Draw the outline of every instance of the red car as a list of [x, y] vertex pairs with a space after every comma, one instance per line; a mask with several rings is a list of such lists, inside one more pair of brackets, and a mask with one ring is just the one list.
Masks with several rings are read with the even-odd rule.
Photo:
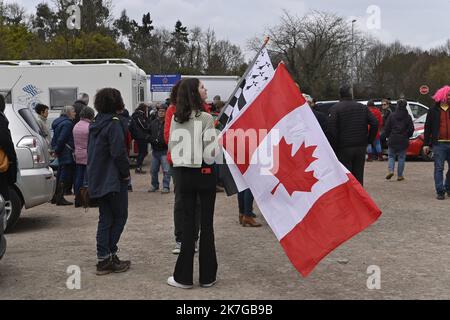
[[424, 129], [427, 115], [425, 113], [424, 115], [415, 120], [414, 123], [415, 130], [413, 135], [410, 139], [410, 143], [407, 152], [407, 157], [417, 157], [421, 158], [426, 161], [433, 161], [433, 156], [432, 151], [429, 155], [424, 154], [423, 150], [424, 138]]

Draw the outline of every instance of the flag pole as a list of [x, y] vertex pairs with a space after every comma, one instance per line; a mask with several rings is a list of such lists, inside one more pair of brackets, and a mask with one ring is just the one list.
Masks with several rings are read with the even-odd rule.
[[246, 70], [244, 74], [240, 79], [236, 87], [224, 106], [221, 111], [217, 118], [220, 122], [220, 120], [223, 114], [227, 109], [229, 105], [229, 104], [239, 89], [241, 85], [248, 75], [252, 69], [256, 62], [260, 54], [267, 45], [271, 37], [267, 36], [266, 36], [264, 40], [263, 44], [259, 50], [258, 51], [253, 60], [249, 65]]

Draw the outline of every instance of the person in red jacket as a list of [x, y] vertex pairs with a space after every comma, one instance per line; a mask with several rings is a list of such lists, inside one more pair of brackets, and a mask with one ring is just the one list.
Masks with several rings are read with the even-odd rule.
[[383, 125], [383, 116], [380, 110], [376, 107], [374, 102], [373, 100], [369, 100], [367, 104], [367, 105], [372, 113], [378, 121], [379, 124], [377, 133], [376, 138], [373, 143], [368, 145], [367, 154], [368, 154], [367, 159], [368, 162], [370, 162], [377, 159], [377, 157], [379, 161], [384, 161], [381, 144], [380, 133], [381, 128]]

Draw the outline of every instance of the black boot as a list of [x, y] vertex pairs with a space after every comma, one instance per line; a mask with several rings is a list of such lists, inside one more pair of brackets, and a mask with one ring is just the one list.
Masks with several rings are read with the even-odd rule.
[[62, 181], [60, 184], [59, 182], [58, 188], [56, 194], [56, 205], [59, 206], [66, 206], [73, 205], [73, 203], [68, 201], [64, 198], [64, 184]]

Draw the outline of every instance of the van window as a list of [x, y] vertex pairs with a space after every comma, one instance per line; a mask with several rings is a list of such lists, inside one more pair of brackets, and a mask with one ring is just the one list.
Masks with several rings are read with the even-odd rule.
[[428, 111], [426, 108], [420, 105], [412, 103], [409, 103], [409, 106], [414, 117], [414, 119], [416, 119], [427, 113]]
[[7, 89], [0, 89], [0, 94], [7, 99], [5, 99], [6, 104], [11, 104], [12, 102], [12, 95], [10, 94], [6, 97], [7, 93], [8, 95], [9, 90]]
[[19, 110], [19, 113], [20, 115], [31, 128], [31, 129], [37, 133], [42, 135], [38, 124], [31, 110], [27, 108]]
[[54, 89], [50, 89], [50, 108], [51, 110], [55, 110], [62, 109], [64, 106], [71, 105], [77, 100], [77, 88], [58, 88]]
[[140, 86], [139, 89], [139, 102], [144, 102], [145, 100], [145, 96], [144, 87]]

